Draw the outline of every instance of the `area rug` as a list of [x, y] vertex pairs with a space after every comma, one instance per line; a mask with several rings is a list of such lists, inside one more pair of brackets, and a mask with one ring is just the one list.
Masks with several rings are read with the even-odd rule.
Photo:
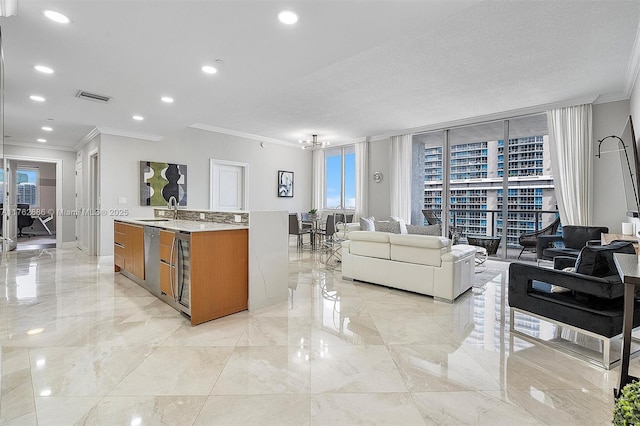
[[482, 287], [488, 282], [492, 280], [496, 277], [503, 273], [506, 273], [506, 271], [499, 269], [495, 269], [487, 267], [481, 265], [476, 267], [476, 270], [474, 276], [474, 280], [473, 287]]

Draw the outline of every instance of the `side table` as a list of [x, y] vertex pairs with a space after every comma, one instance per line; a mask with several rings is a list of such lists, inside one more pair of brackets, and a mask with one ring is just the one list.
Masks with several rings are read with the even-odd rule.
[[640, 263], [637, 255], [630, 254], [614, 253], [614, 262], [625, 287], [624, 292], [623, 334], [623, 342], [620, 374], [618, 388], [614, 390], [615, 398], [619, 396], [623, 387], [627, 384], [639, 379], [628, 374], [629, 368], [633, 323], [634, 307], [634, 299], [636, 286], [640, 286]]

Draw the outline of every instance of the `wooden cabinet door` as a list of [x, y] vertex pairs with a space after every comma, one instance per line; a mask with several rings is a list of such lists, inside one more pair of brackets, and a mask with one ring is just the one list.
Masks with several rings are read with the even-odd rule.
[[131, 225], [129, 230], [128, 242], [128, 246], [131, 247], [131, 254], [133, 258], [133, 268], [129, 270], [132, 273], [139, 278], [145, 280], [144, 261], [144, 229], [140, 226]]

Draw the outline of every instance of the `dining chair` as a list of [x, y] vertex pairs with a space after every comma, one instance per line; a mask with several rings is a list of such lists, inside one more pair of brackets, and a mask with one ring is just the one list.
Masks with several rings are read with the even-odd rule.
[[310, 243], [312, 236], [312, 230], [309, 228], [303, 228], [301, 222], [297, 213], [289, 213], [289, 235], [293, 235], [297, 236], [297, 245], [300, 249], [303, 244], [303, 235], [308, 234], [310, 237]]

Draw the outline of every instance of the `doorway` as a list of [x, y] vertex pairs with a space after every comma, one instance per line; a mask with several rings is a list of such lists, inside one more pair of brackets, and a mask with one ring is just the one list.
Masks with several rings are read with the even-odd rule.
[[43, 249], [61, 247], [62, 242], [62, 217], [57, 214], [62, 202], [62, 160], [53, 160], [30, 157], [22, 157], [6, 155], [3, 169], [6, 186], [4, 195], [13, 207], [3, 212], [3, 229], [5, 224], [10, 227], [8, 236], [13, 242], [9, 241], [9, 249], [24, 250]]

